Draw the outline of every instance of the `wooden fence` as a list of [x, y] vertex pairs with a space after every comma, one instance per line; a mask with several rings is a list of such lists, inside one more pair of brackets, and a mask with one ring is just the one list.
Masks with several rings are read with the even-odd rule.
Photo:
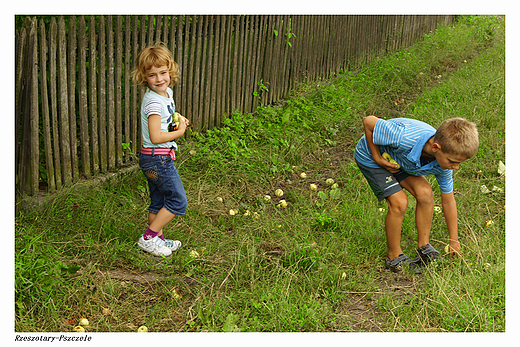
[[[376, 55], [406, 47], [427, 32], [435, 30], [440, 23], [451, 24], [454, 16], [374, 15], [265, 15], [128, 16], [63, 16], [47, 18], [26, 17], [21, 28], [16, 31], [15, 165], [17, 194], [33, 195], [41, 191], [52, 192], [81, 179], [122, 167], [130, 161], [129, 152], [136, 153], [141, 145], [139, 107], [142, 91], [132, 84], [129, 72], [139, 51], [148, 45], [160, 41], [170, 48], [181, 69], [181, 77], [174, 89], [174, 97], [178, 111], [188, 117], [197, 130], [211, 129], [235, 111], [252, 113], [259, 104], [270, 104], [279, 100], [303, 81], [329, 77], [363, 63]], [[130, 146], [123, 151], [123, 144]]]

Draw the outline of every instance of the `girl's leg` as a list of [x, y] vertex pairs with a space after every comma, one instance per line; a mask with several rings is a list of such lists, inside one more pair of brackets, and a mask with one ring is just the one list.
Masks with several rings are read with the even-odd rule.
[[391, 260], [399, 256], [402, 252], [400, 241], [401, 241], [401, 230], [404, 217], [408, 204], [408, 198], [405, 192], [401, 190], [397, 193], [393, 194], [386, 198], [388, 206], [388, 212], [385, 219], [385, 227], [388, 250], [388, 258]]
[[[149, 227], [152, 224], [155, 219], [157, 215], [157, 213], [148, 212], [148, 217]], [[163, 234], [163, 230], [162, 229], [158, 231], [158, 236], [161, 236]]]
[[163, 229], [167, 224], [171, 222], [176, 215], [170, 212], [163, 207], [157, 214], [151, 213], [150, 212], [148, 216], [149, 222], [149, 228], [154, 231], [158, 232], [158, 236], [162, 236]]

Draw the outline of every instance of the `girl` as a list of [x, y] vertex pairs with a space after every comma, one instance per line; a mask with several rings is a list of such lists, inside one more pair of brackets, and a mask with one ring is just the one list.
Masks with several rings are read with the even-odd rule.
[[148, 211], [149, 226], [138, 240], [138, 247], [156, 256], [169, 256], [174, 251], [181, 247], [181, 241], [165, 239], [163, 235], [163, 229], [176, 215], [181, 216], [185, 214], [187, 203], [186, 193], [178, 173], [173, 163], [177, 146], [174, 140], [183, 135], [190, 122], [185, 117], [179, 116], [178, 124], [173, 123], [173, 116], [175, 112], [175, 107], [170, 86], [174, 86], [177, 82], [179, 77], [179, 69], [170, 51], [162, 44], [156, 44], [146, 48], [137, 56], [132, 76], [134, 83], [146, 89], [141, 106], [141, 117], [143, 144], [139, 156], [139, 164], [142, 171], [148, 181], [151, 201]]

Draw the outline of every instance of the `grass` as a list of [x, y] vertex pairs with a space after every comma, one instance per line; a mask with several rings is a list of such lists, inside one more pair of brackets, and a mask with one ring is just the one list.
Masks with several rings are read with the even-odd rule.
[[[90, 320], [89, 332], [133, 332], [142, 324], [153, 332], [337, 332], [366, 331], [403, 332], [504, 332], [505, 324], [505, 178], [496, 171], [500, 160], [505, 163], [505, 19], [494, 16], [470, 16], [428, 35], [412, 47], [374, 60], [355, 74], [348, 72], [333, 78], [303, 85], [279, 105], [261, 107], [253, 114], [236, 114], [222, 127], [183, 141], [177, 164], [190, 202], [186, 216], [174, 220], [165, 230], [165, 235], [182, 240], [184, 247], [169, 258], [157, 258], [141, 252], [134, 244], [146, 226], [147, 186], [141, 172], [130, 173], [108, 183], [78, 184], [64, 190], [40, 212], [20, 209], [15, 218], [15, 330], [19, 332], [70, 332], [82, 316]], [[454, 174], [463, 257], [433, 265], [422, 275], [394, 274], [382, 269], [387, 247], [384, 232], [384, 203], [377, 202], [353, 160], [354, 146], [362, 134], [361, 120], [370, 113], [383, 118], [400, 117], [417, 118], [437, 127], [443, 119], [462, 116], [478, 124], [481, 144], [477, 155]], [[413, 197], [403, 225], [403, 249], [411, 255], [416, 244]], [[443, 249], [449, 236], [441, 213], [434, 215], [431, 239], [436, 248]], [[276, 207], [280, 199], [273, 192], [282, 188], [287, 208]], [[430, 177], [437, 201], [440, 206], [440, 187]], [[481, 185], [501, 188], [483, 195]], [[332, 177], [339, 186], [336, 190], [324, 182]], [[318, 191], [309, 190], [310, 182], [318, 185]], [[238, 209], [238, 215], [230, 216], [229, 209]]]

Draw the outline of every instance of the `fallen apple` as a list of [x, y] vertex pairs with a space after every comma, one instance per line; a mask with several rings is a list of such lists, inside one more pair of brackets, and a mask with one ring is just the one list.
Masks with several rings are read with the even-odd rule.
[[334, 180], [332, 178], [328, 178], [326, 181], [326, 184], [330, 186], [334, 184]]
[[179, 124], [179, 118], [180, 114], [177, 112], [175, 112], [172, 117], [172, 123], [169, 124], [168, 129], [169, 132], [178, 130]]
[[276, 205], [276, 207], [280, 207], [284, 208], [288, 206], [288, 202], [287, 204], [286, 200], [282, 200], [284, 199], [280, 200], [278, 205]]
[[269, 201], [271, 200], [271, 196], [269, 195], [265, 195], [264, 197], [264, 201], [268, 202]]
[[499, 164], [497, 172], [501, 175], [504, 175], [505, 173], [506, 167], [505, 169], [505, 164], [501, 161], [499, 161]]
[[284, 193], [282, 189], [276, 189], [275, 194], [276, 196], [280, 197], [284, 195]]
[[223, 203], [223, 198], [221, 197], [217, 197], [217, 201]]
[[178, 300], [182, 298], [182, 296], [177, 288], [175, 288], [174, 287], [172, 296], [176, 299]]
[[81, 318], [79, 321], [79, 325], [83, 326], [87, 326], [89, 325], [89, 321], [85, 318]]
[[143, 325], [139, 327], [137, 331], [138, 332], [148, 332], [148, 328], [144, 325]]
[[398, 168], [402, 167], [386, 152], [385, 152], [383, 153], [382, 154], [383, 158], [392, 164], [397, 165], [397, 169]]
[[80, 326], [77, 326], [73, 328], [73, 331], [76, 332], [85, 332], [85, 331], [84, 327]]
[[304, 172], [303, 171], [300, 175], [301, 178], [306, 178], [307, 176], [308, 175]]
[[309, 187], [310, 187], [310, 190], [315, 191], [317, 190], [317, 185], [313, 183], [311, 183]]

